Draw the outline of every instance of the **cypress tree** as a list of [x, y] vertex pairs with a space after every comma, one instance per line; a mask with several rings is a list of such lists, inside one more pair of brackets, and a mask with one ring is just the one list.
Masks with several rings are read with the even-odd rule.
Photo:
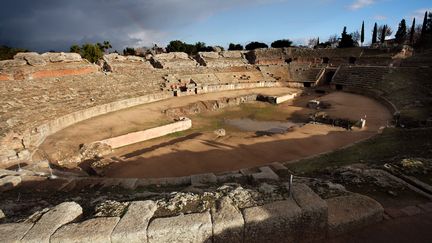
[[400, 44], [403, 44], [405, 42], [407, 33], [406, 26], [406, 22], [403, 18], [399, 25], [398, 29], [395, 35], [396, 42]]
[[381, 36], [381, 43], [384, 43], [385, 41], [386, 33], [387, 29], [387, 25], [384, 25], [382, 29]]
[[426, 10], [423, 23], [421, 33], [421, 37], [419, 38], [423, 41], [425, 38], [426, 33], [427, 29], [427, 28], [428, 13]]
[[364, 41], [364, 34], [365, 36], [364, 29], [364, 21], [362, 22], [361, 35], [361, 45], [363, 45]]
[[372, 36], [372, 44], [376, 43], [377, 41], [377, 33], [378, 29], [377, 27], [377, 23], [375, 23]]
[[411, 29], [410, 34], [410, 43], [411, 45], [414, 44], [414, 40], [415, 28], [415, 17], [413, 20]]

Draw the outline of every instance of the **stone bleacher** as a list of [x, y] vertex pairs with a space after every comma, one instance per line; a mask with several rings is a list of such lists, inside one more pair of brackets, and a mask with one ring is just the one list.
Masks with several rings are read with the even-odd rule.
[[336, 72], [332, 82], [333, 85], [340, 85], [343, 87], [352, 88], [371, 89], [380, 82], [382, 81], [385, 74], [389, 73], [390, 69], [389, 67], [380, 67], [376, 66], [372, 67], [356, 66], [341, 66]]

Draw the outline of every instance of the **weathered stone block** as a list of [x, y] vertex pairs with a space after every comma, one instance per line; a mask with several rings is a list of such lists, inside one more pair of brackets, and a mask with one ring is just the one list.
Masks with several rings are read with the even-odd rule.
[[157, 208], [156, 202], [150, 201], [139, 201], [137, 202], [133, 202], [130, 204], [126, 213], [121, 219], [115, 228], [111, 236], [111, 241], [114, 242], [147, 242], [147, 229], [149, 222]]
[[30, 229], [33, 225], [32, 223], [11, 223], [9, 224], [0, 224], [0, 242], [10, 243], [15, 242], [19, 242]]
[[22, 241], [25, 242], [32, 242], [36, 243], [49, 242], [51, 235], [59, 228], [64, 225], [73, 221], [82, 215], [82, 209], [80, 205], [74, 202], [65, 202], [58, 205], [50, 210], [42, 216], [25, 236]]
[[260, 167], [260, 171], [262, 172], [252, 174], [253, 179], [258, 180], [256, 181], [263, 180], [279, 180], [279, 177], [270, 167], [266, 166], [264, 167]]
[[207, 173], [205, 174], [192, 175], [191, 178], [191, 184], [194, 185], [199, 185], [212, 183], [216, 183], [217, 181], [217, 177], [212, 173]]
[[326, 200], [328, 207], [328, 232], [330, 236], [338, 235], [381, 221], [383, 217], [384, 208], [379, 203], [369, 197], [358, 194], [352, 194], [354, 195], [335, 197]]
[[150, 224], [148, 230], [148, 239], [150, 243], [181, 242], [192, 242], [196, 243], [207, 242], [211, 242], [212, 234], [212, 226], [211, 217], [209, 212], [203, 212], [205, 213], [200, 213], [176, 216], [177, 217], [163, 218], [158, 218], [153, 220]]
[[244, 224], [244, 220], [242, 214], [237, 207], [234, 206], [232, 200], [227, 197], [223, 197], [215, 209], [214, 207], [211, 212], [213, 225], [213, 242], [222, 242], [226, 243], [231, 242], [235, 243], [239, 242], [243, 242]]
[[28, 64], [32, 66], [42, 66], [46, 65], [46, 61], [44, 59], [40, 54], [33, 52], [30, 52], [26, 53], [17, 53], [14, 57], [14, 59], [19, 59], [27, 61]]
[[6, 60], [0, 61], [0, 69], [4, 69], [12, 67], [18, 67], [27, 65], [27, 62], [24, 60], [19, 60], [21, 59], [15, 60], [15, 59], [13, 60]]
[[299, 226], [297, 234], [298, 236], [297, 240], [316, 240], [323, 239], [326, 235], [328, 219], [328, 208], [326, 202], [322, 199], [305, 184], [294, 184], [292, 190], [292, 196], [294, 200], [302, 210], [301, 228]]
[[102, 217], [91, 219], [78, 223], [71, 224], [64, 226], [57, 231], [51, 237], [50, 243], [54, 243], [75, 242], [77, 243], [82, 242], [102, 243], [111, 242], [111, 234], [120, 219], [119, 217]]
[[261, 206], [244, 209], [243, 214], [245, 222], [245, 237], [244, 242], [295, 242], [295, 234], [301, 218], [302, 211], [293, 200], [287, 200], [275, 202]]

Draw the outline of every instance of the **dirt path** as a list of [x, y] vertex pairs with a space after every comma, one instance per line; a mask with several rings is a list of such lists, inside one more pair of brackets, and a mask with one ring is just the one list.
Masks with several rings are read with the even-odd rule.
[[[114, 155], [122, 162], [114, 164], [106, 169], [106, 176], [113, 177], [160, 177], [181, 176], [200, 173], [228, 171], [257, 166], [279, 161], [289, 161], [330, 151], [348, 145], [376, 134], [381, 126], [386, 125], [391, 116], [384, 106], [369, 98], [357, 95], [339, 92], [335, 92], [319, 98], [330, 103], [332, 107], [325, 111], [331, 116], [352, 119], [358, 119], [367, 116], [367, 129], [350, 131], [341, 128], [323, 125], [308, 124], [285, 134], [270, 136], [256, 136], [255, 133], [234, 131], [220, 123], [214, 128], [225, 128], [229, 132], [226, 137], [218, 138], [210, 131], [200, 131], [197, 126], [207, 127], [203, 124], [218, 121], [217, 117], [235, 114], [239, 116], [247, 116], [248, 114], [238, 108], [232, 108], [232, 112], [224, 111], [208, 114], [208, 117], [192, 117], [197, 133], [191, 134], [187, 137], [166, 137], [133, 145], [117, 150]], [[293, 103], [289, 103], [278, 106], [268, 117], [273, 119], [276, 115], [284, 120], [306, 116], [314, 110], [304, 108], [306, 103], [312, 96], [302, 97]]]

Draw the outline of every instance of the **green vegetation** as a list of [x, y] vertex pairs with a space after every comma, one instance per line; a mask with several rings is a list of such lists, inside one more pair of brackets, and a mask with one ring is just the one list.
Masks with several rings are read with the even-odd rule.
[[136, 55], [136, 50], [134, 48], [130, 47], [126, 47], [123, 51], [123, 55], [127, 56], [128, 55], [134, 55], [132, 56]]
[[81, 51], [80, 53], [82, 57], [86, 59], [90, 62], [93, 63], [95, 63], [104, 56], [102, 51], [97, 44], [84, 44], [81, 49]]
[[350, 147], [332, 152], [324, 155], [309, 159], [302, 160], [292, 164], [287, 165], [294, 173], [299, 174], [303, 173], [308, 174], [312, 174], [328, 167], [337, 167], [344, 166], [356, 163], [365, 163], [370, 165], [381, 166], [386, 163], [401, 160], [405, 158], [415, 157], [432, 158], [432, 129], [394, 129], [385, 129], [383, 133], [371, 139], [361, 142]]
[[254, 50], [260, 48], [268, 48], [268, 45], [264, 43], [260, 42], [259, 42], [253, 41], [255, 42], [251, 42], [245, 46], [245, 49], [248, 50]]
[[213, 47], [208, 46], [203, 42], [198, 42], [192, 45], [181, 41], [179, 40], [175, 40], [170, 42], [166, 48], [167, 52], [184, 52], [190, 55], [195, 55], [199, 52], [209, 52], [213, 51]]
[[347, 34], [346, 27], [344, 27], [341, 37], [341, 39], [339, 43], [338, 48], [345, 48], [354, 47], [355, 45], [355, 41], [353, 40], [353, 36], [351, 34]]
[[103, 53], [112, 47], [109, 41], [104, 41], [103, 44], [99, 43], [93, 44], [88, 43], [81, 46], [75, 44], [70, 47], [70, 52], [79, 53], [83, 58], [87, 59], [90, 63], [95, 63], [103, 57]]
[[432, 46], [432, 12], [428, 13], [429, 12], [425, 12], [425, 14], [423, 24], [421, 30], [421, 32], [418, 43], [416, 43], [417, 48], [418, 47], [425, 48], [431, 48]]
[[13, 59], [14, 55], [18, 53], [19, 52], [28, 52], [28, 50], [20, 48], [13, 48], [6, 46], [0, 45], [0, 60], [4, 60]]
[[414, 44], [415, 30], [416, 19], [414, 17], [413, 20], [410, 32], [409, 33], [410, 38], [409, 39], [410, 44], [412, 45]]
[[376, 22], [374, 25], [372, 36], [372, 44], [378, 43], [377, 42], [377, 37], [378, 27]]
[[237, 44], [231, 43], [230, 42], [228, 50], [244, 50], [244, 48], [241, 44]]
[[406, 41], [407, 34], [407, 30], [406, 23], [405, 19], [402, 19], [400, 23], [397, 31], [395, 35], [395, 39], [397, 43], [402, 44]]
[[378, 40], [379, 38], [380, 43], [384, 43], [385, 42], [385, 38], [391, 36], [393, 32], [393, 31], [389, 26], [385, 24], [386, 25], [380, 25], [378, 28], [378, 33], [380, 33], [379, 37], [378, 35]]
[[365, 38], [364, 21], [363, 20], [361, 30], [361, 38], [360, 39], [361, 45], [363, 45]]
[[280, 39], [282, 40], [277, 40], [272, 43], [271, 42], [271, 47], [274, 48], [281, 48], [288, 47], [292, 46], [292, 41], [288, 39]]

